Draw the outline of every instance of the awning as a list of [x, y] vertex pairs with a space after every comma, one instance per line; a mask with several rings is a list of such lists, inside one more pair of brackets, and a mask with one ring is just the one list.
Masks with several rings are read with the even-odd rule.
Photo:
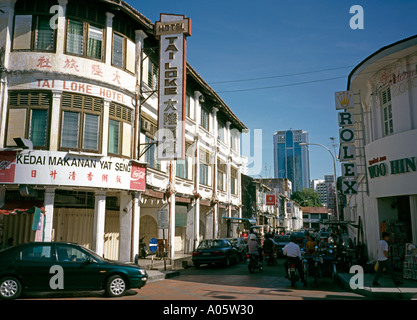
[[30, 211], [33, 207], [37, 207], [38, 208], [43, 212], [45, 212], [43, 201], [34, 201], [28, 200], [26, 201], [8, 202], [3, 205], [0, 209], [0, 214], [4, 214], [5, 215], [21, 213], [25, 212], [30, 213], [35, 213]]
[[254, 219], [243, 218], [233, 217], [222, 217], [223, 219], [236, 220], [240, 220], [242, 222], [250, 222], [248, 223], [255, 224], [256, 222], [256, 220]]

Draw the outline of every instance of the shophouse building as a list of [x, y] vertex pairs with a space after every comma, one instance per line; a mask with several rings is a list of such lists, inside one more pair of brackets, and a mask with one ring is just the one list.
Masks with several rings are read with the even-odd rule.
[[417, 37], [414, 36], [386, 46], [371, 55], [354, 68], [349, 76], [347, 89], [353, 94], [354, 103], [352, 109], [345, 109], [343, 120], [345, 125], [351, 125], [354, 130], [354, 152], [350, 153], [348, 145], [341, 149], [341, 156], [351, 161], [342, 162], [342, 171], [352, 178], [344, 186], [347, 193], [347, 206], [344, 210], [344, 218], [350, 222], [351, 234], [356, 243], [364, 244], [365, 252], [371, 261], [375, 261], [377, 245], [383, 231], [391, 231], [391, 252], [395, 266], [399, 267], [404, 256], [407, 242], [417, 243], [417, 127]]
[[[155, 24], [125, 2], [108, 0], [95, 1], [63, 0], [5, 0], [0, 2], [0, 66], [1, 76], [0, 99], [0, 211], [1, 241], [13, 236], [16, 244], [35, 239], [49, 241], [73, 241], [89, 247], [107, 258], [132, 261], [138, 252], [140, 237], [147, 243], [153, 237], [165, 243], [170, 259], [178, 252], [191, 252], [201, 238], [221, 237], [227, 232], [224, 217], [239, 216], [241, 212], [240, 179], [240, 135], [245, 126], [193, 68], [186, 63], [185, 160], [159, 161], [155, 142], [158, 128], [158, 97], [159, 41], [155, 34]], [[34, 207], [41, 208], [40, 231], [32, 230], [33, 218], [30, 214], [13, 214]]]

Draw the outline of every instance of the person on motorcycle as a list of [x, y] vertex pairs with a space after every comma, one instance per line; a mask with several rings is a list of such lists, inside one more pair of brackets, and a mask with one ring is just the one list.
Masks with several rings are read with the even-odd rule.
[[255, 260], [260, 260], [261, 258], [259, 253], [261, 248], [258, 242], [257, 236], [253, 233], [251, 235], [250, 233], [247, 249], [247, 251], [249, 255], [254, 255], [257, 259]]
[[265, 239], [263, 247], [264, 253], [269, 254], [273, 254], [274, 252], [274, 247], [276, 244], [274, 240], [272, 239], [272, 235], [268, 233], [268, 234], [265, 235]]
[[313, 260], [315, 256], [316, 252], [317, 244], [311, 236], [308, 236], [308, 240], [306, 244], [306, 259], [309, 266], [308, 270], [309, 269], [310, 271], [310, 266], [311, 266], [314, 260]]
[[265, 236], [265, 240], [263, 246], [263, 251], [269, 263], [274, 263], [274, 259], [275, 247], [276, 244], [272, 237], [273, 236], [269, 233], [268, 232]]
[[306, 245], [306, 251], [307, 255], [314, 255], [316, 252], [316, 247], [317, 245], [313, 238], [314, 237], [309, 236]]
[[295, 243], [296, 239], [295, 236], [291, 235], [290, 237], [290, 241], [283, 249], [283, 253], [286, 257], [287, 255], [287, 260], [284, 264], [285, 267], [286, 277], [288, 277], [288, 266], [290, 261], [294, 263], [298, 271], [301, 280], [304, 284], [304, 286], [308, 286], [304, 276], [304, 273], [301, 260], [301, 258], [302, 260], [300, 246]]

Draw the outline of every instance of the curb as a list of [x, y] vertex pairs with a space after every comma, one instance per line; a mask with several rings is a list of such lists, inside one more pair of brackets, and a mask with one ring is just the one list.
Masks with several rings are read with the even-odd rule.
[[146, 270], [146, 271], [148, 275], [148, 279], [147, 283], [159, 281], [166, 279], [169, 279], [180, 275], [180, 272], [178, 271], [168, 271], [150, 270]]

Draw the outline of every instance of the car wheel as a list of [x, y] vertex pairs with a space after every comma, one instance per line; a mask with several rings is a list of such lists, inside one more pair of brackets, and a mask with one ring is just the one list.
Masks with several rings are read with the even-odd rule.
[[20, 295], [22, 291], [22, 286], [20, 282], [20, 281], [13, 277], [6, 277], [0, 280], [0, 298], [8, 300], [17, 299]]
[[114, 275], [109, 278], [107, 282], [106, 288], [106, 292], [108, 296], [113, 297], [119, 297], [123, 296], [126, 292], [127, 288], [126, 282], [122, 276], [118, 275]]

